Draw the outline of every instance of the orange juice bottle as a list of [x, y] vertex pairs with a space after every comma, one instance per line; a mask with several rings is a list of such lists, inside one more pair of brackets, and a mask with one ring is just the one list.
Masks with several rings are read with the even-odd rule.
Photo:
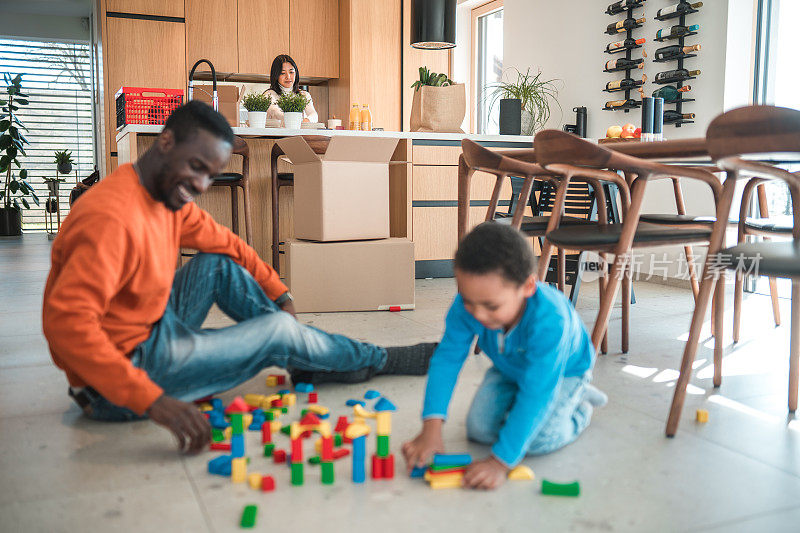
[[371, 131], [372, 127], [371, 114], [368, 105], [364, 105], [360, 113], [361, 127], [361, 131]]
[[352, 106], [349, 117], [349, 130], [359, 130], [361, 125], [361, 114], [358, 104], [352, 104]]

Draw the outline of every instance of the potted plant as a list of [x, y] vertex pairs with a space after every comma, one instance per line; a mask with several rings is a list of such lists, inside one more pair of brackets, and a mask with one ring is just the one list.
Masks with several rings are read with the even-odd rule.
[[71, 156], [71, 152], [67, 150], [63, 150], [61, 151], [56, 151], [54, 154], [54, 161], [57, 165], [57, 172], [61, 174], [68, 174], [72, 171], [72, 167], [74, 163], [74, 161]]
[[277, 106], [284, 112], [284, 127], [288, 129], [301, 129], [301, 125], [303, 120], [303, 113], [308, 103], [306, 97], [300, 93], [285, 93], [280, 96], [277, 102]]
[[414, 91], [410, 121], [411, 131], [447, 132], [463, 132], [461, 127], [466, 111], [466, 94], [464, 84], [456, 84], [443, 73], [433, 73], [426, 67], [419, 67], [419, 79], [412, 84]]
[[268, 109], [272, 104], [272, 100], [268, 95], [252, 93], [247, 95], [243, 99], [242, 104], [248, 112], [248, 122], [251, 128], [264, 128], [266, 124], [267, 114]]
[[507, 82], [503, 81], [487, 85], [486, 97], [490, 99], [489, 113], [498, 100], [504, 99], [520, 99], [521, 117], [521, 131], [523, 135], [531, 136], [543, 128], [550, 117], [550, 102], [554, 101], [560, 108], [560, 104], [557, 99], [558, 91], [556, 84], [557, 79], [543, 80], [541, 70], [535, 75], [531, 75], [529, 68], [524, 74], [515, 68], [517, 80], [513, 82]]
[[40, 201], [27, 180], [27, 170], [22, 168], [19, 156], [26, 156], [24, 145], [29, 144], [26, 138], [20, 133], [20, 129], [27, 130], [15, 113], [21, 106], [28, 105], [27, 95], [21, 92], [21, 73], [13, 78], [8, 74], [4, 72], [4, 79], [7, 85], [6, 89], [7, 99], [0, 99], [1, 112], [0, 119], [0, 165], [0, 174], [5, 173], [3, 188], [0, 192], [0, 198], [2, 202], [0, 209], [0, 236], [18, 236], [22, 234], [21, 225], [21, 212], [20, 203], [27, 209], [31, 208], [25, 196], [29, 195], [38, 206]]

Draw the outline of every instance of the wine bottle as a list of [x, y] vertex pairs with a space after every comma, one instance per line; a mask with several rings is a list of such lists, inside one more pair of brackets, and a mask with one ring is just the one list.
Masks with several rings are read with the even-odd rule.
[[675, 122], [681, 120], [690, 120], [695, 118], [695, 113], [680, 113], [674, 110], [665, 110], [663, 113], [663, 123], [670, 123]]
[[624, 20], [614, 23], [608, 25], [606, 33], [612, 34], [617, 33], [623, 32], [636, 26], [644, 23], [646, 19], [643, 17], [638, 19], [628, 18]]
[[684, 79], [696, 76], [700, 74], [701, 70], [694, 70], [690, 71], [686, 69], [677, 69], [658, 73], [655, 76], [655, 82], [660, 82], [662, 81], [675, 79], [676, 81], [680, 79]]
[[606, 89], [609, 90], [616, 90], [614, 89], [623, 90], [632, 89], [636, 87], [641, 84], [639, 82], [631, 78], [625, 78], [625, 79], [613, 81], [606, 84]]
[[606, 62], [605, 66], [606, 70], [623, 69], [643, 68], [643, 58], [633, 59], [620, 58], [618, 59], [610, 60]]
[[622, 100], [607, 101], [605, 104], [604, 109], [613, 109], [626, 107], [635, 105], [637, 102], [632, 99], [620, 99]]
[[684, 55], [701, 49], [701, 44], [681, 47], [680, 45], [673, 45], [660, 48], [655, 51], [655, 59], [662, 59], [666, 60], [671, 59], [678, 59]]
[[677, 101], [682, 93], [687, 92], [691, 90], [691, 86], [687, 85], [679, 88], [669, 85], [667, 85], [655, 90], [652, 94], [652, 96], [658, 98], [663, 98], [665, 102], [671, 103]]
[[606, 51], [608, 52], [630, 48], [634, 46], [643, 44], [646, 40], [645, 38], [635, 39], [627, 39], [614, 42], [607, 45]]
[[703, 6], [703, 2], [696, 2], [691, 4], [685, 1], [682, 1], [676, 4], [662, 8], [657, 11], [656, 18], [662, 17], [667, 15], [678, 14], [684, 14], [692, 10], [695, 10]]
[[699, 25], [695, 24], [688, 27], [679, 25], [672, 26], [669, 30], [663, 29], [659, 29], [656, 35], [656, 39], [679, 37], [695, 31], [699, 30]]
[[640, 7], [645, 0], [619, 0], [614, 2], [608, 6], [605, 12], [610, 15], [614, 15], [623, 11], [630, 8]]

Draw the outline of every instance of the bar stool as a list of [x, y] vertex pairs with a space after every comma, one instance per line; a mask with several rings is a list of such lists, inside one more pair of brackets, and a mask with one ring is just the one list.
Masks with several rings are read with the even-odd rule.
[[[284, 187], [293, 187], [294, 183], [294, 173], [279, 173], [277, 169], [279, 158], [285, 154], [277, 143], [273, 145], [271, 153], [271, 199], [272, 211], [271, 215], [272, 223], [272, 267], [279, 275], [280, 271], [279, 257], [282, 252], [279, 245], [286, 243], [280, 240], [279, 221], [279, 197], [280, 189]], [[331, 137], [314, 135], [302, 136], [316, 154], [325, 154]]]
[[252, 230], [250, 200], [249, 167], [249, 147], [241, 137], [235, 136], [234, 141], [232, 154], [242, 156], [242, 172], [225, 172], [215, 177], [212, 186], [215, 187], [228, 187], [231, 195], [231, 226], [232, 232], [238, 236], [239, 230], [238, 188], [242, 189], [244, 209], [246, 241], [248, 245], [252, 246]]

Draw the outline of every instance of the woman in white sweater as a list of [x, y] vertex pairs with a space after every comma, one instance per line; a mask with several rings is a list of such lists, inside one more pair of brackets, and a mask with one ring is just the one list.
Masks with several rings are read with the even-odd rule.
[[303, 122], [318, 122], [318, 115], [314, 107], [311, 95], [306, 91], [299, 90], [299, 70], [294, 60], [289, 55], [283, 54], [277, 56], [273, 61], [270, 72], [270, 88], [264, 93], [272, 98], [272, 104], [267, 112], [267, 118], [283, 120], [283, 113], [276, 103], [280, 95], [293, 92], [302, 94], [307, 99], [308, 103], [303, 112]]

